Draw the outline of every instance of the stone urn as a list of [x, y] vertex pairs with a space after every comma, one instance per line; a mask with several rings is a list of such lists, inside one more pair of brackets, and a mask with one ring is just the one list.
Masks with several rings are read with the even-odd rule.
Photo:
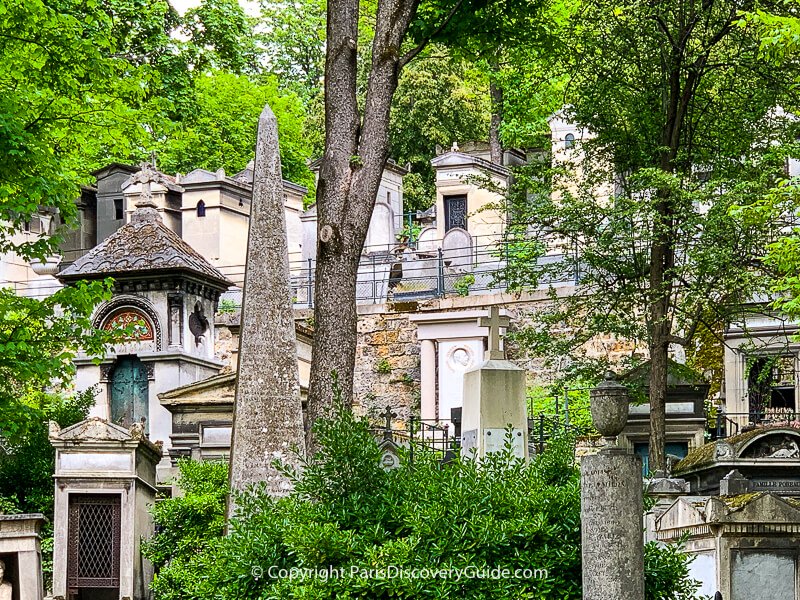
[[594, 425], [598, 432], [611, 444], [616, 444], [616, 439], [627, 424], [630, 398], [627, 388], [616, 380], [615, 374], [611, 371], [606, 371], [604, 381], [590, 391], [590, 409]]
[[30, 265], [36, 275], [54, 275], [58, 272], [60, 264], [62, 260], [62, 256], [58, 255], [49, 255], [44, 260], [36, 258], [30, 259]]

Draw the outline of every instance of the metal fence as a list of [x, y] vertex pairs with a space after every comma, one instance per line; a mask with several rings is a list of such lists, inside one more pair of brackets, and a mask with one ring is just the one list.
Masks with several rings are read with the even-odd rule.
[[[509, 254], [519, 250], [518, 244], [512, 244], [493, 236], [474, 236], [469, 244], [451, 245], [445, 240], [431, 240], [365, 247], [359, 265], [356, 288], [356, 299], [360, 304], [424, 299], [451, 296], [491, 293], [505, 290], [507, 280], [516, 276], [509, 272]], [[312, 258], [290, 260], [290, 276], [293, 301], [296, 307], [314, 307], [316, 259]], [[538, 264], [547, 274], [539, 279], [539, 287], [574, 285], [580, 280], [580, 273], [570, 266], [575, 261], [565, 261], [565, 254], [549, 254], [538, 258]], [[0, 282], [21, 295], [41, 298], [49, 296], [61, 287], [55, 280]], [[241, 303], [241, 290], [244, 280], [245, 265], [216, 265], [217, 269], [236, 285], [222, 297], [238, 307]], [[82, 249], [65, 252], [59, 269], [63, 269], [89, 250]]]
[[[405, 301], [452, 296], [462, 296], [505, 291], [508, 264], [508, 244], [501, 242], [455, 247], [434, 246], [428, 249], [413, 248], [400, 245], [391, 249], [368, 247], [360, 262], [356, 290], [356, 298], [359, 303], [379, 303], [389, 301]], [[296, 306], [313, 307], [316, 262], [314, 259], [290, 263], [293, 297]], [[579, 277], [571, 272], [540, 280], [541, 287], [567, 285], [574, 285]], [[539, 258], [540, 265], [553, 265], [563, 262], [564, 255], [553, 254]]]
[[708, 429], [709, 437], [713, 440], [727, 438], [757, 427], [770, 426], [782, 426], [800, 428], [800, 412], [793, 409], [767, 409], [762, 411], [731, 413], [720, 410], [707, 416]]

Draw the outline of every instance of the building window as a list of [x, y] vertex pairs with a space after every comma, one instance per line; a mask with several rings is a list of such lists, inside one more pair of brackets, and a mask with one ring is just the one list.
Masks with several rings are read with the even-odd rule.
[[445, 222], [445, 232], [455, 228], [467, 229], [467, 195], [444, 196]]
[[565, 149], [570, 149], [574, 147], [575, 143], [575, 137], [572, 133], [568, 133], [565, 137], [564, 144]]
[[205, 204], [203, 200], [200, 200], [197, 204], [196, 209], [197, 217], [205, 217], [206, 215], [206, 209]]
[[754, 422], [759, 422], [765, 418], [777, 418], [784, 413], [792, 413], [796, 410], [795, 389], [795, 382], [796, 376], [794, 355], [777, 355], [766, 357], [758, 357], [753, 360], [748, 371], [748, 392], [749, 410], [751, 418]]
[[114, 202], [114, 209], [115, 217], [114, 215], [115, 220], [122, 220], [124, 215], [123, 214], [123, 198], [115, 198], [113, 202]]

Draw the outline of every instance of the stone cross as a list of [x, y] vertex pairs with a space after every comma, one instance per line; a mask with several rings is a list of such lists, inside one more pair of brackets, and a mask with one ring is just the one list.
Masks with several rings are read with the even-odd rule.
[[397, 414], [392, 411], [391, 406], [387, 406], [385, 410], [380, 414], [384, 419], [385, 423], [384, 428], [384, 439], [392, 439], [392, 431], [393, 419], [397, 417]]
[[152, 189], [151, 184], [154, 182], [161, 182], [161, 178], [153, 165], [147, 162], [143, 162], [140, 166], [140, 171], [136, 173], [132, 176], [132, 182], [141, 184], [141, 190], [139, 198], [135, 205], [137, 207], [154, 207], [156, 206], [152, 198]]
[[507, 328], [510, 324], [510, 318], [506, 316], [500, 316], [498, 307], [493, 305], [490, 309], [490, 317], [480, 317], [478, 321], [479, 326], [489, 328], [488, 341], [489, 348], [484, 357], [487, 360], [502, 360], [506, 358], [505, 353], [500, 347], [501, 335], [500, 328]]
[[[275, 496], [283, 495], [291, 491], [291, 483], [275, 466], [276, 459], [297, 467], [297, 452], [304, 452], [304, 432], [297, 361], [295, 321], [291, 297], [283, 186], [276, 119], [269, 106], [265, 107], [259, 119], [242, 309], [237, 385], [235, 398], [230, 467], [230, 486], [233, 493], [256, 483], [265, 483], [267, 492]], [[229, 515], [234, 514], [232, 498], [229, 504]]]

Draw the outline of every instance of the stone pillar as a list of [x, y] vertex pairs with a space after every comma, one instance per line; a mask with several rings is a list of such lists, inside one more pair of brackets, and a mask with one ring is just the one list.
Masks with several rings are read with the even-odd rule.
[[[297, 361], [297, 343], [290, 287], [290, 278], [282, 176], [278, 142], [277, 121], [269, 106], [265, 106], [259, 120], [254, 169], [254, 179], [242, 308], [237, 386], [235, 399], [230, 464], [230, 486], [232, 491], [242, 490], [252, 484], [263, 482], [268, 492], [274, 495], [286, 494], [290, 489], [290, 481], [273, 465], [276, 459], [295, 464], [293, 452], [304, 450], [305, 438]], [[231, 501], [228, 512], [233, 513]]]
[[581, 462], [581, 504], [583, 600], [644, 600], [644, 562], [642, 520], [643, 500], [642, 495], [642, 465], [640, 457], [616, 446], [616, 437], [626, 426], [629, 400], [626, 388], [614, 381], [613, 373], [609, 373], [603, 383], [591, 391], [591, 411], [595, 427], [606, 439], [608, 445], [596, 455], [584, 457]]
[[421, 418], [424, 420], [436, 420], [437, 416], [436, 411], [436, 356], [435, 341], [428, 339], [423, 339], [420, 343], [421, 397]]

